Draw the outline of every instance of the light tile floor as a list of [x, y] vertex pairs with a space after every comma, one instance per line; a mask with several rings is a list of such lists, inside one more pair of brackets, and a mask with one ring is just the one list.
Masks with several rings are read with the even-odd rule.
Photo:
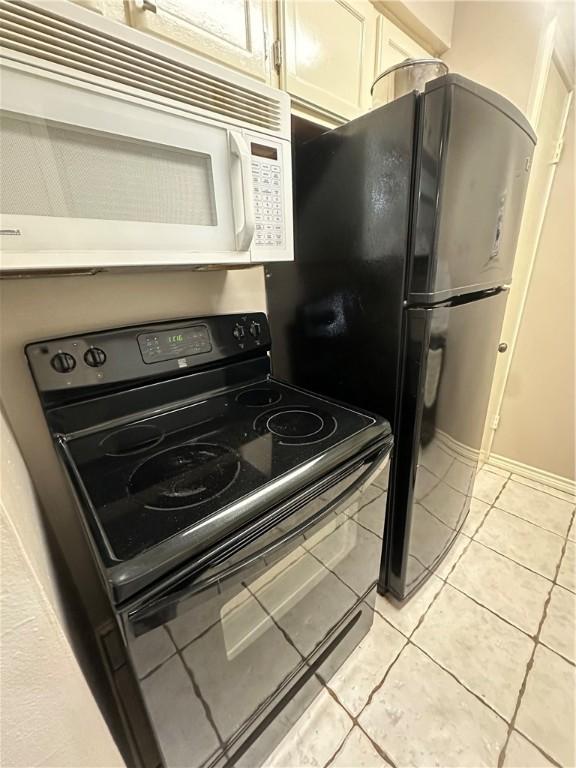
[[[501, 470], [482, 469], [476, 477], [473, 503], [460, 539], [429, 581], [404, 606], [378, 596], [374, 624], [368, 636], [326, 687], [265, 765], [281, 767], [315, 766], [345, 768], [368, 766], [529, 768], [576, 765], [575, 728], [576, 661], [575, 500], [566, 494]], [[435, 455], [429, 459], [431, 473], [450, 479], [450, 470]], [[454, 487], [463, 480], [454, 475]]]

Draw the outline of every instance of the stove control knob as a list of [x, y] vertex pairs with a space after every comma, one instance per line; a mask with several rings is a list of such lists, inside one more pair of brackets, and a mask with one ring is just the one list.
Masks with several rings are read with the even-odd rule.
[[261, 327], [259, 323], [254, 321], [250, 324], [249, 331], [249, 332], [252, 337], [256, 339], [260, 337], [261, 333]]
[[76, 365], [76, 360], [70, 353], [59, 352], [51, 358], [51, 364], [54, 370], [60, 373], [67, 373], [73, 370]]
[[103, 350], [93, 347], [88, 349], [84, 355], [84, 359], [87, 365], [91, 367], [99, 367], [103, 365], [106, 361], [106, 355]]
[[234, 329], [233, 332], [234, 337], [239, 341], [244, 338], [245, 334], [245, 330], [244, 326], [237, 324]]

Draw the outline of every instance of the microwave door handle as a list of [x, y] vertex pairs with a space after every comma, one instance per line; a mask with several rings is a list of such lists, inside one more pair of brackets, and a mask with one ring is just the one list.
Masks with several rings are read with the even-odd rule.
[[238, 251], [249, 251], [253, 239], [255, 228], [255, 220], [253, 200], [252, 185], [251, 155], [246, 141], [242, 134], [236, 131], [229, 131], [231, 153], [233, 164], [231, 176], [232, 180], [232, 195], [234, 210], [236, 245]]

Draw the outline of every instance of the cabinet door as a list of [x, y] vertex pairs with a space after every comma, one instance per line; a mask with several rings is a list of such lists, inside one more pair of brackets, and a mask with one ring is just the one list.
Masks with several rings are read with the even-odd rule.
[[[379, 15], [377, 23], [377, 34], [374, 79], [380, 74], [390, 67], [401, 62], [407, 58], [428, 58], [431, 54], [417, 43], [409, 36], [383, 15]], [[389, 100], [381, 98], [382, 102]]]
[[130, 0], [131, 24], [143, 31], [164, 37], [178, 44], [264, 81], [270, 81], [269, 59], [266, 48], [266, 16], [263, 0], [183, 0]]
[[353, 118], [367, 110], [370, 102], [369, 92], [374, 61], [376, 19], [377, 13], [371, 4], [365, 0], [286, 0], [283, 4], [283, 18], [285, 53], [283, 67], [283, 86], [300, 104], [309, 105], [331, 115], [347, 118]]

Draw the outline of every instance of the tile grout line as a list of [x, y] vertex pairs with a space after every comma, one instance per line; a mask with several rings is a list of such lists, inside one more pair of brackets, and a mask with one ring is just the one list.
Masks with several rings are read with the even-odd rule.
[[368, 707], [370, 705], [375, 694], [384, 684], [390, 672], [406, 647], [410, 644], [407, 638], [406, 641], [402, 646], [393, 660], [384, 674], [382, 678], [378, 684], [372, 689], [365, 704], [360, 711], [360, 712], [355, 716], [357, 720], [361, 715]]
[[459, 679], [455, 673], [445, 667], [428, 652], [420, 646], [413, 640], [409, 640], [407, 645], [411, 645], [426, 656], [437, 666], [452, 678], [465, 690], [500, 719], [507, 724], [510, 722], [499, 712], [489, 703]]
[[227, 757], [226, 743], [222, 737], [213, 717], [211, 709], [208, 703], [205, 699], [199, 686], [195, 678], [192, 670], [187, 663], [182, 653], [176, 644], [167, 625], [165, 628], [177, 650], [177, 654], [186, 671], [195, 694], [199, 700], [203, 708], [207, 720], [215, 734], [218, 742], [223, 752]]
[[480, 602], [462, 589], [448, 581], [447, 585], [467, 598], [481, 608], [485, 610], [514, 629], [520, 632], [528, 638], [534, 640], [534, 634], [531, 634], [515, 624], [489, 607]]
[[[366, 702], [356, 717], [357, 720], [361, 715], [370, 705], [376, 692], [381, 689], [392, 669], [404, 650], [410, 643], [410, 638], [419, 626], [435, 601], [445, 586], [445, 582], [442, 582], [442, 585], [421, 617], [419, 621], [409, 635], [407, 635], [402, 632], [399, 633], [407, 640], [405, 642], [387, 669], [384, 675], [378, 684], [372, 689]], [[389, 620], [388, 623], [397, 631], [399, 631]]]
[[[342, 742], [331, 756], [323, 766], [323, 768], [328, 768], [331, 766], [338, 755], [344, 747], [353, 729], [355, 728], [353, 724], [350, 729], [346, 734]], [[338, 701], [337, 703], [341, 706], [341, 703]]]
[[397, 626], [394, 625], [390, 619], [385, 616], [379, 611], [377, 607], [374, 607], [373, 611], [374, 610], [382, 620], [386, 622], [389, 626], [400, 634], [406, 641], [409, 637], [405, 631], [400, 630]]
[[175, 648], [174, 652], [171, 653], [166, 657], [159, 663], [147, 672], [143, 676], [137, 675], [138, 681], [141, 682], [146, 680], [159, 670], [166, 663], [178, 655], [178, 648]]
[[[534, 641], [535, 636], [530, 634], [493, 610], [480, 602], [463, 590], [448, 580], [470, 547], [473, 542], [481, 546], [485, 546], [480, 542], [475, 540], [474, 536], [481, 528], [497, 500], [500, 494], [498, 494], [493, 504], [488, 507], [472, 537], [469, 537], [465, 534], [461, 534], [468, 538], [468, 543], [459, 556], [445, 577], [437, 576], [451, 587], [472, 601], [480, 607], [486, 610], [515, 629], [521, 632]], [[518, 566], [538, 575], [545, 577], [520, 564], [503, 554], [486, 547]], [[509, 478], [507, 478], [500, 492], [501, 494]]]
[[[505, 482], [501, 490], [494, 501], [490, 506], [494, 507], [496, 503], [508, 482], [512, 482], [517, 483], [537, 492], [539, 492], [557, 500], [566, 502], [572, 506], [572, 512], [576, 511], [576, 505], [574, 499], [567, 500], [550, 493], [521, 482], [521, 481], [512, 479], [512, 473], [510, 473]], [[517, 514], [506, 509], [498, 507], [501, 510], [532, 524], [541, 529], [547, 531], [563, 538], [568, 538], [570, 532], [571, 526], [569, 526], [566, 534], [562, 535], [524, 518]], [[486, 503], [484, 499], [472, 496], [475, 498]], [[522, 477], [524, 476], [516, 474], [517, 477]], [[496, 473], [491, 473], [497, 476]], [[488, 468], [486, 471], [490, 471]]]
[[418, 504], [424, 509], [439, 522], [450, 531], [454, 531], [456, 530], [449, 525], [443, 520], [439, 517], [423, 503], [425, 498], [425, 497], [415, 502]]
[[346, 742], [355, 727], [358, 727], [370, 742], [379, 755], [383, 758], [385, 762], [393, 768], [397, 768], [397, 766], [386, 752], [372, 739], [359, 722], [358, 719], [363, 709], [355, 717], [340, 700], [336, 692], [330, 688], [329, 684], [325, 684], [328, 693], [331, 697], [346, 713], [352, 721], [352, 726], [346, 735], [342, 743], [324, 766], [323, 768], [329, 768], [337, 756], [339, 752], [343, 749]]
[[[564, 539], [568, 538], [568, 534], [570, 530], [570, 526], [569, 526], [566, 534], [561, 534], [532, 521], [516, 513], [502, 507], [495, 507], [500, 511], [502, 511], [535, 527], [552, 534], [560, 538]], [[572, 508], [571, 515], [574, 510], [574, 508]]]
[[474, 536], [473, 540], [474, 542], [491, 551], [503, 557], [509, 561], [519, 566], [524, 568], [531, 573], [535, 575], [539, 576], [549, 582], [554, 581], [550, 577], [545, 575], [514, 559], [482, 541], [477, 539]]
[[[555, 649], [540, 639], [539, 643], [548, 650], [556, 654], [573, 667], [576, 667], [576, 662], [567, 657], [561, 652]], [[558, 583], [553, 586], [557, 586], [562, 587]]]
[[[531, 656], [527, 663], [523, 681], [520, 690], [513, 715], [511, 720], [505, 742], [501, 750], [498, 761], [498, 768], [502, 768], [511, 734], [515, 727], [516, 721], [527, 685], [529, 674], [533, 667], [536, 651], [540, 643], [539, 638], [545, 622], [554, 587], [557, 583], [557, 579], [567, 546], [568, 540], [566, 537], [556, 568], [554, 578], [550, 586], [549, 593], [544, 605], [542, 614], [536, 634], [534, 638], [534, 644]], [[573, 510], [570, 526], [572, 526], [576, 514], [576, 510]], [[553, 762], [557, 765], [557, 760]]]
[[[483, 526], [490, 512], [495, 509], [509, 514], [513, 514], [496, 506], [506, 486], [511, 479], [509, 476], [505, 481], [500, 491], [496, 496], [494, 500], [486, 512], [482, 521], [471, 538], [476, 543], [518, 565], [524, 568], [532, 573], [545, 579], [551, 583], [553, 580], [541, 573], [536, 571], [522, 563], [520, 563], [507, 555], [475, 538]], [[551, 533], [553, 532], [543, 529], [539, 526], [515, 515], [513, 515], [524, 522]], [[563, 537], [558, 534], [553, 534], [559, 538], [563, 538], [567, 541], [567, 536]]]
[[357, 726], [371, 744], [377, 753], [381, 756], [383, 760], [393, 768], [397, 768], [396, 764], [388, 754], [367, 732], [362, 725], [358, 721]]
[[557, 768], [567, 768], [562, 765], [538, 745], [529, 737], [524, 733], [518, 730], [516, 732], [522, 736], [527, 741], [547, 760], [554, 766]]
[[[510, 478], [512, 481], [527, 487], [563, 501], [574, 504], [574, 496], [567, 492], [545, 483], [539, 483], [539, 485], [547, 488], [551, 488], [558, 493], [564, 494], [562, 496], [558, 496], [548, 490], [543, 490], [541, 486], [538, 488], [525, 482], [525, 481], [530, 479], [519, 473], [510, 473]], [[514, 476], [521, 479], [512, 479], [512, 475], [516, 475]], [[537, 483], [540, 481], [530, 481]], [[569, 495], [569, 499], [564, 497]]]
[[279, 624], [275, 616], [271, 613], [268, 610], [261, 601], [256, 593], [251, 590], [249, 586], [243, 583], [244, 588], [245, 587], [256, 602], [268, 617], [284, 638], [289, 645], [294, 649], [303, 662], [307, 662], [307, 660], [302, 652], [297, 647], [287, 631]]

